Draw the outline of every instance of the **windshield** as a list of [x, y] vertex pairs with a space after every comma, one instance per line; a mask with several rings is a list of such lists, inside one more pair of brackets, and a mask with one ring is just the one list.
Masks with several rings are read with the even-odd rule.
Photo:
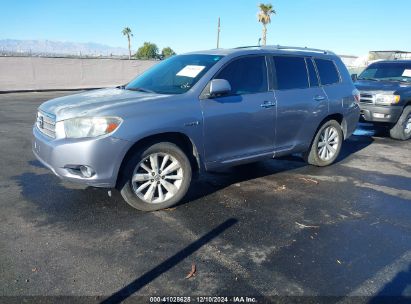
[[174, 56], [156, 65], [133, 80], [124, 89], [163, 94], [181, 94], [186, 92], [195, 85], [202, 76], [216, 63], [224, 56], [208, 55], [196, 55], [182, 55]]
[[401, 62], [397, 63], [393, 62], [386, 63], [380, 62], [382, 63], [375, 63], [371, 65], [365, 70], [361, 73], [358, 79], [363, 80], [383, 80], [394, 81], [411, 82], [411, 63], [403, 63]]

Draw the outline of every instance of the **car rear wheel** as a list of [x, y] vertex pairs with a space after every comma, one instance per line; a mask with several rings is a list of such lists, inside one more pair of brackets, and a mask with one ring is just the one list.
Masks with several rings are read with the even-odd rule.
[[338, 156], [340, 152], [343, 140], [343, 133], [340, 124], [334, 120], [330, 120], [323, 124], [317, 132], [314, 139], [312, 143], [309, 151], [304, 154], [304, 158], [308, 163], [312, 165], [321, 167], [330, 165], [335, 161]]
[[411, 106], [407, 106], [403, 111], [403, 112], [396, 124], [390, 129], [390, 135], [393, 139], [402, 140], [407, 140], [411, 138]]
[[178, 203], [184, 197], [190, 185], [191, 181], [192, 172], [190, 163], [187, 157], [179, 147], [172, 143], [162, 142], [147, 147], [142, 149], [133, 156], [127, 163], [123, 170], [121, 187], [120, 191], [122, 196], [128, 204], [137, 209], [143, 211], [154, 211], [170, 207]]

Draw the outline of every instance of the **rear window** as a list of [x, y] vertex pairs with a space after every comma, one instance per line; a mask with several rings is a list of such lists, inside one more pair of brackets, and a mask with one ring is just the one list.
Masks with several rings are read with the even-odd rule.
[[274, 60], [276, 73], [277, 89], [281, 90], [296, 89], [301, 89], [308, 88], [309, 86], [307, 71], [304, 57], [273, 56]]
[[315, 61], [319, 75], [321, 82], [322, 85], [329, 85], [333, 84], [338, 83], [340, 82], [340, 78], [335, 64], [332, 60], [316, 59], [315, 60]]

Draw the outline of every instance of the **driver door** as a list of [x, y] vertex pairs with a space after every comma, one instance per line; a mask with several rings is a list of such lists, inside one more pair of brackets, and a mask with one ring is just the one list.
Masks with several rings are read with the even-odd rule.
[[213, 79], [226, 79], [231, 84], [231, 92], [226, 95], [201, 100], [204, 122], [204, 138], [205, 160], [208, 165], [235, 162], [261, 155], [273, 153], [274, 148], [275, 130], [276, 104], [274, 93], [270, 88], [268, 78], [268, 61], [265, 56], [254, 56], [240, 57], [228, 63]]

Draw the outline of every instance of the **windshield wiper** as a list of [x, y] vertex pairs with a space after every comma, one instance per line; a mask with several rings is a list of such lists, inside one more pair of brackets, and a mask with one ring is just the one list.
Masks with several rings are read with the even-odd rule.
[[138, 88], [127, 88], [127, 90], [142, 92], [149, 93], [155, 93], [154, 91], [143, 88], [136, 87]]
[[358, 78], [358, 80], [365, 80], [376, 81], [380, 81], [380, 80], [373, 78]]

